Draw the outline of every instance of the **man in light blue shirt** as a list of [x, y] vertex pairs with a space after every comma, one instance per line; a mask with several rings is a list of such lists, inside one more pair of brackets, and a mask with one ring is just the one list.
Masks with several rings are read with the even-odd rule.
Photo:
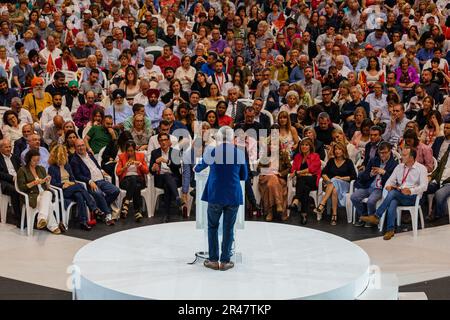
[[367, 36], [366, 42], [371, 44], [374, 48], [375, 50], [379, 50], [387, 47], [391, 42], [388, 37], [384, 31], [381, 27], [376, 29], [375, 30], [375, 31], [371, 33]]
[[149, 103], [145, 105], [145, 109], [146, 117], [148, 117], [151, 121], [151, 125], [153, 129], [155, 129], [159, 127], [160, 122], [162, 119], [162, 114], [165, 108], [165, 107], [164, 103], [158, 100], [159, 96], [159, 90], [155, 89], [151, 89], [147, 90], [147, 95], [149, 102]]
[[47, 172], [49, 166], [48, 162], [49, 156], [49, 152], [45, 148], [40, 146], [40, 142], [41, 138], [38, 134], [31, 134], [28, 138], [28, 145], [26, 149], [21, 153], [21, 161], [22, 165], [25, 165], [25, 156], [31, 148], [32, 149], [38, 149], [40, 154], [40, 160], [39, 165], [45, 168]]
[[113, 104], [106, 109], [105, 115], [111, 115], [113, 119], [113, 128], [122, 125], [125, 120], [129, 117], [133, 115], [132, 108], [124, 101], [125, 97], [125, 91], [121, 89], [116, 89], [112, 94]]

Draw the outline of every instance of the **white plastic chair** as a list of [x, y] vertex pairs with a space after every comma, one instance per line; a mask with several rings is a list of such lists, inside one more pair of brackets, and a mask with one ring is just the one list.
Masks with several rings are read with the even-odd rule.
[[0, 186], [0, 211], [1, 223], [6, 224], [6, 222], [8, 206], [11, 202], [11, 200], [10, 196], [3, 194]]
[[[142, 189], [142, 194], [146, 203], [147, 207], [147, 213], [149, 218], [154, 216], [158, 203], [159, 196], [164, 194], [164, 190], [156, 187], [154, 183], [154, 176], [151, 174], [149, 174], [147, 180], [147, 186], [143, 191]], [[188, 197], [186, 205], [188, 217], [190, 216], [191, 209], [193, 201], [193, 197], [188, 192]], [[181, 193], [181, 188], [178, 188], [178, 192]]]
[[[57, 211], [57, 221], [59, 224], [60, 220], [60, 214], [62, 218], [62, 221], [66, 229], [68, 230], [70, 215], [71, 210], [74, 206], [77, 203], [71, 200], [67, 200], [69, 203], [66, 209], [65, 205], [65, 201], [63, 193], [63, 189], [55, 186], [51, 186], [51, 190], [52, 189], [58, 193], [58, 198], [59, 206], [57, 206], [58, 210]], [[82, 185], [86, 188], [85, 184]]]
[[[21, 230], [24, 230], [25, 216], [27, 220], [27, 234], [28, 236], [32, 236], [33, 232], [34, 222], [35, 218], [38, 213], [38, 208], [32, 208], [29, 204], [29, 197], [26, 193], [21, 191], [18, 186], [17, 181], [17, 179], [14, 179], [15, 187], [16, 191], [21, 195], [24, 197], [25, 202], [23, 206], [22, 205], [21, 220]], [[55, 204], [55, 202], [52, 203], [53, 209], [53, 211], [56, 211]], [[59, 224], [59, 216], [57, 213], [57, 221]], [[58, 201], [58, 195], [56, 195], [56, 201]]]
[[425, 227], [423, 213], [420, 204], [420, 200], [422, 196], [421, 194], [416, 196], [415, 205], [413, 206], [398, 206], [397, 209], [397, 226], [401, 226], [401, 215], [402, 211], [409, 211], [411, 217], [413, 232], [414, 237], [416, 238], [418, 233], [418, 219], [420, 214], [420, 220], [423, 230]]

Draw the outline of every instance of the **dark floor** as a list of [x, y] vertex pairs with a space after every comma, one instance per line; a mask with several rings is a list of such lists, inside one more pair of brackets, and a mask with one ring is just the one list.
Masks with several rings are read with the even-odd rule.
[[407, 285], [399, 287], [399, 292], [425, 292], [429, 300], [450, 300], [450, 277], [443, 278]]
[[38, 285], [2, 277], [0, 277], [0, 300], [72, 300], [72, 293], [70, 292], [60, 290]]

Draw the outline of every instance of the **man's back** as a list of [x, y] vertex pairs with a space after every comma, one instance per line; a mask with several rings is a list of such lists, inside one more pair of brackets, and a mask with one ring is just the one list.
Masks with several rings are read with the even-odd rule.
[[239, 205], [243, 204], [243, 197], [242, 190], [239, 182], [247, 179], [247, 169], [244, 152], [233, 145], [228, 143], [221, 143], [213, 149], [206, 149], [201, 163], [197, 165], [196, 172], [199, 172], [209, 165], [210, 169], [207, 183], [204, 192], [202, 196], [202, 200], [212, 203], [224, 205]]

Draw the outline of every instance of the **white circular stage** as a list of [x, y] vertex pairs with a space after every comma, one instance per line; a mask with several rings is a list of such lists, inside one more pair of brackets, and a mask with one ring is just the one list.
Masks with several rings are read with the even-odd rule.
[[351, 242], [337, 236], [307, 228], [276, 223], [256, 222], [245, 222], [245, 229], [236, 231], [237, 251], [242, 253], [242, 263], [237, 263], [234, 268], [227, 271], [217, 271], [205, 268], [202, 260], [193, 265], [186, 264], [193, 261], [195, 252], [204, 250], [204, 231], [195, 229], [195, 222], [179, 222], [142, 227], [112, 234], [94, 241], [80, 249], [74, 258], [76, 284], [75, 299], [140, 299], [203, 300], [226, 299], [240, 300], [247, 299], [354, 299], [364, 291], [369, 282], [369, 257], [361, 248]]

